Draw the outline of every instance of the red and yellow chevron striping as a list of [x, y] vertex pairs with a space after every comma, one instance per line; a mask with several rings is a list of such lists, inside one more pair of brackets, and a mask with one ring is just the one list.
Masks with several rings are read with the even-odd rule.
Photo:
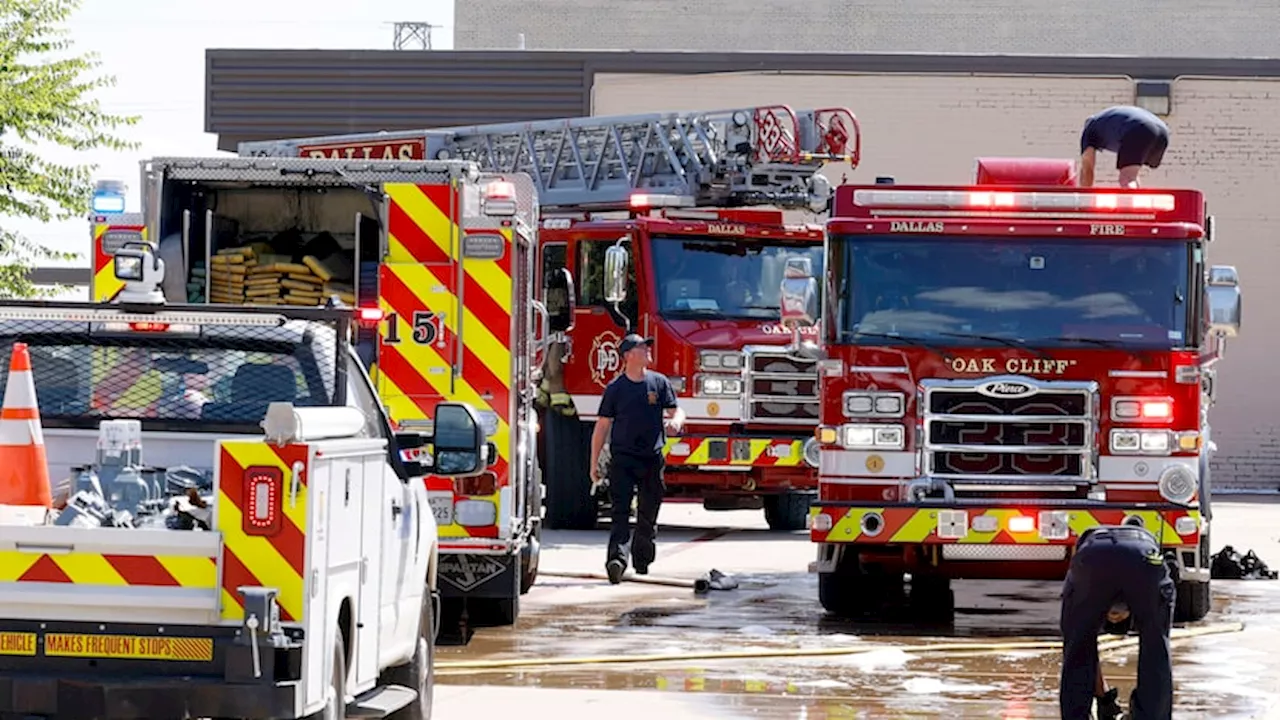
[[[818, 507], [810, 510], [811, 541], [815, 542], [885, 544], [1073, 544], [1084, 531], [1100, 525], [1119, 525], [1132, 515], [1141, 518], [1143, 525], [1167, 546], [1195, 545], [1199, 541], [1200, 513], [1196, 510], [1151, 510], [1120, 508], [1109, 509], [1011, 508], [925, 508], [884, 506], [876, 507]], [[1065, 537], [1044, 538], [1040, 526], [1040, 512], [1067, 512], [1067, 532]], [[1178, 518], [1195, 518], [1195, 530], [1181, 535], [1177, 530]], [[968, 512], [962, 537], [957, 537], [959, 525], [949, 513]], [[819, 530], [818, 517], [829, 517], [830, 530]], [[1011, 530], [1010, 518], [1031, 518]], [[864, 517], [878, 515], [879, 522], [864, 523]], [[951, 532], [939, 533], [941, 526], [947, 526]]]
[[[262, 441], [222, 441], [220, 445], [217, 474], [219, 490], [216, 509], [218, 529], [223, 537], [221, 614], [222, 620], [235, 621], [243, 619], [243, 609], [236, 589], [241, 586], [277, 587], [282, 621], [303, 622], [305, 609], [304, 582], [306, 566], [308, 447], [304, 445], [276, 446]], [[269, 483], [271, 490], [265, 494], [253, 491], [259, 482]], [[269, 508], [259, 509], [251, 505], [260, 500], [270, 503]], [[253, 520], [264, 519], [255, 529]]]
[[803, 463], [803, 442], [790, 438], [771, 439], [767, 438], [683, 437], [667, 438], [664, 450], [667, 466], [740, 466], [767, 467], [794, 467]]
[[94, 262], [94, 275], [92, 280], [93, 302], [109, 302], [114, 300], [116, 296], [124, 287], [124, 283], [115, 277], [114, 270], [113, 256], [104, 252], [103, 246], [104, 236], [110, 231], [127, 231], [140, 233], [145, 240], [145, 225], [113, 225], [109, 223], [95, 223], [93, 230]]
[[[385, 190], [391, 201], [388, 216], [388, 254], [379, 274], [379, 303], [386, 319], [381, 330], [375, 383], [395, 422], [427, 419], [437, 403], [448, 400], [464, 402], [497, 418], [497, 429], [490, 439], [498, 448], [499, 458], [492, 470], [498, 475], [498, 489], [508, 484], [512, 358], [511, 350], [513, 286], [511, 271], [513, 240], [511, 229], [464, 232], [452, 218], [457, 190], [449, 185], [386, 184]], [[499, 259], [464, 258], [461, 251], [463, 235], [477, 232], [502, 238], [505, 245]], [[454, 524], [438, 529], [442, 538], [497, 537], [498, 527], [465, 527]], [[486, 498], [497, 503], [498, 493]]]
[[0, 551], [0, 582], [33, 582], [117, 586], [130, 586], [212, 588], [217, 587], [217, 569], [214, 557], [171, 555], [143, 556], [88, 553], [81, 552], [54, 555], [32, 552]]

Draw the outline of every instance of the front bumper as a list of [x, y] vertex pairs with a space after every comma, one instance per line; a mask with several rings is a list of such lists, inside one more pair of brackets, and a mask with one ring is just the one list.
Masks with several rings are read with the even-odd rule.
[[1126, 506], [1099, 502], [1062, 505], [979, 503], [939, 503], [866, 505], [824, 501], [815, 504], [810, 511], [811, 540], [817, 543], [850, 543], [880, 545], [950, 545], [1073, 546], [1083, 532], [1099, 525], [1142, 524], [1167, 548], [1197, 545], [1204, 525], [1199, 510], [1168, 504], [1149, 504]]
[[804, 460], [804, 440], [788, 437], [681, 436], [667, 439], [664, 449], [665, 460], [668, 468], [705, 468], [709, 469], [766, 467], [811, 468]]
[[253, 719], [292, 717], [297, 714], [302, 645], [299, 634], [287, 647], [262, 653], [262, 677], [253, 678], [251, 648], [236, 643], [236, 627], [167, 627], [88, 623], [5, 621], [0, 626], [0, 716], [38, 717], [72, 720], [140, 720], [159, 717], [229, 717]]

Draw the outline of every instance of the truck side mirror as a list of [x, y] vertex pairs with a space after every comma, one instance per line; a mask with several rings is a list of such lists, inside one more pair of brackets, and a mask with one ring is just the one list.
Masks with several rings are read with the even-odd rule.
[[621, 238], [618, 243], [606, 249], [604, 263], [604, 277], [603, 281], [605, 301], [611, 303], [622, 303], [626, 297], [626, 282], [629, 259], [628, 251], [621, 244]]
[[1236, 267], [1219, 265], [1210, 267], [1206, 284], [1206, 300], [1209, 332], [1225, 337], [1236, 337], [1240, 331], [1242, 310], [1242, 298]]
[[551, 332], [568, 332], [572, 330], [576, 304], [572, 276], [568, 269], [562, 267], [550, 272], [544, 281], [545, 301], [549, 317], [549, 324]]
[[780, 321], [782, 325], [796, 330], [801, 326], [814, 324], [818, 316], [818, 302], [817, 283], [812, 274], [811, 258], [794, 256], [786, 259], [780, 295]]
[[[484, 470], [485, 438], [478, 415], [473, 408], [466, 404], [446, 402], [437, 405], [432, 423], [431, 450], [431, 461], [429, 465], [418, 461], [405, 461], [406, 470], [411, 477], [418, 477], [430, 474], [443, 477], [464, 477], [478, 474]], [[424, 447], [427, 441], [423, 437], [418, 447]], [[408, 444], [413, 444], [412, 440], [405, 438]], [[412, 449], [402, 445], [400, 449]]]

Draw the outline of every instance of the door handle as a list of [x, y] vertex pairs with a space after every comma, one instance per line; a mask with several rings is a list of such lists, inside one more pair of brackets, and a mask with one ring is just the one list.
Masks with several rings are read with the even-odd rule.
[[393, 500], [391, 502], [391, 514], [393, 519], [397, 519], [402, 514], [403, 510], [402, 506], [398, 504]]

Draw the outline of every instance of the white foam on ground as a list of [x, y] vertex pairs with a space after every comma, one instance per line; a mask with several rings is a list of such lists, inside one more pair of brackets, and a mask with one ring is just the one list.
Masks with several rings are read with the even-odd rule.
[[956, 693], [965, 694], [994, 692], [999, 689], [995, 686], [970, 683], [950, 682], [934, 677], [912, 677], [903, 682], [903, 686], [906, 691], [913, 694], [939, 694]]

